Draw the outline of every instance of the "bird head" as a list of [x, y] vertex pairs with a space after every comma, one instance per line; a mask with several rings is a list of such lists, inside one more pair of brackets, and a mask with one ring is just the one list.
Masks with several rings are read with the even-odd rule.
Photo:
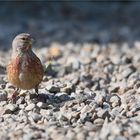
[[33, 39], [30, 34], [26, 33], [22, 33], [18, 35], [14, 38], [12, 45], [13, 49], [13, 51], [21, 53], [21, 52], [25, 52], [29, 50], [31, 50], [32, 45], [33, 41]]

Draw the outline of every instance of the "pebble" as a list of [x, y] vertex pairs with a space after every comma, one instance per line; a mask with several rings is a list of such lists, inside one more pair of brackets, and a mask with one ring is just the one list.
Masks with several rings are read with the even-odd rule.
[[89, 111], [91, 108], [87, 105], [86, 105], [82, 108], [81, 113], [85, 113]]
[[51, 110], [41, 109], [40, 112], [41, 115], [44, 116], [51, 115], [52, 113], [52, 111]]
[[7, 99], [7, 92], [6, 91], [4, 92], [5, 91], [0, 91], [0, 103], [2, 101], [6, 101]]
[[5, 114], [11, 114], [15, 112], [15, 110], [16, 112], [18, 108], [17, 105], [13, 104], [8, 104], [6, 107]]
[[52, 84], [48, 85], [47, 84], [46, 88], [49, 92], [54, 93], [56, 93], [60, 91], [60, 88], [58, 86], [54, 85], [50, 85]]
[[116, 116], [120, 116], [123, 109], [121, 107], [117, 106], [118, 107], [113, 108], [110, 113], [110, 114], [114, 119]]
[[71, 83], [69, 83], [65, 86], [67, 87], [62, 88], [61, 91], [61, 92], [65, 92], [69, 94], [70, 94], [70, 93], [75, 91], [75, 86]]
[[112, 107], [120, 106], [121, 104], [121, 98], [118, 96], [114, 94], [115, 95], [112, 95], [111, 99], [110, 97], [110, 102], [112, 105]]
[[28, 113], [28, 114], [30, 118], [32, 118], [34, 122], [37, 122], [42, 118], [40, 114], [35, 113], [31, 112]]
[[106, 117], [109, 118], [110, 116], [109, 112], [107, 111], [109, 110], [101, 109], [97, 112], [97, 116], [100, 118], [105, 119]]
[[25, 100], [23, 96], [21, 96], [16, 102], [16, 104], [21, 105], [19, 104], [24, 104], [25, 102]]
[[33, 103], [32, 103], [27, 106], [25, 108], [26, 111], [30, 111], [34, 109], [35, 108], [35, 104]]
[[102, 105], [104, 101], [104, 97], [100, 94], [97, 93], [96, 97], [95, 98], [96, 103], [100, 105]]
[[104, 119], [99, 118], [94, 120], [94, 124], [101, 124], [101, 126], [104, 122]]
[[37, 105], [39, 108], [47, 108], [48, 105], [47, 104], [42, 102], [38, 102]]
[[135, 71], [131, 68], [127, 68], [127, 69], [123, 71], [121, 75], [122, 75], [123, 78], [127, 78], [128, 76], [134, 72]]
[[81, 64], [80, 61], [77, 60], [72, 63], [72, 67], [74, 70], [78, 70], [79, 69]]

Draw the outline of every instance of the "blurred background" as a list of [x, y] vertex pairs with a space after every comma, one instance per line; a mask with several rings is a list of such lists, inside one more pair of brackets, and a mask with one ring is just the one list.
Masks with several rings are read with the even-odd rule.
[[53, 1], [49, 0], [39, 1], [32, 1], [22, 0], [16, 1], [1, 1], [0, 4], [0, 49], [5, 50], [11, 47], [11, 43], [13, 39], [18, 33], [25, 32], [32, 34], [32, 36], [36, 38], [36, 42], [35, 46], [40, 47], [49, 46], [53, 42], [58, 42], [62, 44], [69, 42], [79, 43], [92, 42], [103, 44], [110, 42], [127, 42], [131, 45], [135, 41], [140, 39], [140, 2], [132, 0], [127, 1], [117, 0], [119, 1], [113, 0], [96, 1], [90, 0], [79, 0], [75, 1], [69, 0]]

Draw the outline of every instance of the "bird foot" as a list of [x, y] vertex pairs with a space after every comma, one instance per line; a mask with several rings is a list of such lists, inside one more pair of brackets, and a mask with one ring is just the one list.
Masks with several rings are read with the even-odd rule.
[[12, 95], [9, 99], [10, 102], [14, 104], [16, 103], [17, 97], [19, 94], [19, 92], [15, 91], [12, 93]]

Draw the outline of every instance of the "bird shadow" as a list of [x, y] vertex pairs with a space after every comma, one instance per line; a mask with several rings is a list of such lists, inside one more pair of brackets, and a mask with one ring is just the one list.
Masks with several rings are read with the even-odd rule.
[[58, 95], [57, 93], [55, 94], [51, 93], [53, 94], [49, 93], [50, 94], [42, 93], [38, 94], [32, 93], [34, 94], [30, 94], [30, 99], [36, 103], [39, 102], [45, 103], [49, 105], [51, 105], [55, 107], [62, 107], [65, 103], [66, 102], [71, 101], [76, 99], [73, 97], [71, 97], [67, 94]]

